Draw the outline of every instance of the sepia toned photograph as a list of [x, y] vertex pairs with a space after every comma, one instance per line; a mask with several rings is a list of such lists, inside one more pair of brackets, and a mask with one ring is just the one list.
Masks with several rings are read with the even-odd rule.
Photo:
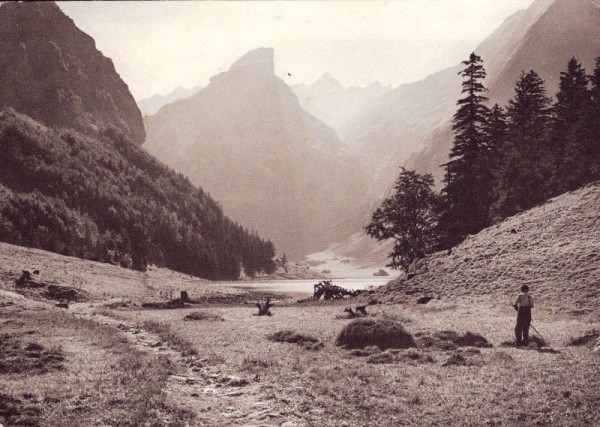
[[600, 0], [348, 0], [192, 1], [0, 1], [0, 427], [110, 427], [533, 426], [600, 427]]

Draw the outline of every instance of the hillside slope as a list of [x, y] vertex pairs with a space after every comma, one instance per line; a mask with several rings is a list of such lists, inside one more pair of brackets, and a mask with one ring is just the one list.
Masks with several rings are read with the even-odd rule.
[[415, 301], [419, 296], [434, 296], [444, 300], [462, 297], [477, 300], [499, 300], [511, 305], [520, 285], [528, 284], [539, 306], [568, 310], [579, 310], [587, 308], [600, 311], [600, 203], [600, 181], [573, 192], [562, 195], [540, 206], [510, 218], [471, 237], [448, 253], [440, 252], [416, 263], [406, 275], [390, 283], [378, 290], [378, 299], [388, 302]]
[[150, 263], [167, 266], [172, 269], [206, 278], [237, 279], [242, 265], [248, 274], [272, 270], [273, 245], [248, 232], [224, 216], [221, 208], [208, 194], [165, 166], [113, 129], [102, 133], [99, 138], [87, 137], [72, 130], [53, 130], [11, 109], [0, 111], [0, 241], [48, 250], [58, 253], [120, 264], [129, 267], [141, 268]]

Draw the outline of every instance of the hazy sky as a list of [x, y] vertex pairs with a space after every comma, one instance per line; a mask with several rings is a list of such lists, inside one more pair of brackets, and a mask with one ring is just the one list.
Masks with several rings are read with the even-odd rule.
[[530, 5], [533, 0], [398, 0], [394, 1], [343, 1], [208, 2], [58, 2], [61, 9], [72, 18], [78, 27], [93, 37], [102, 53], [111, 58], [136, 99], [170, 92], [178, 86], [207, 85], [211, 76], [226, 70], [237, 58], [256, 47], [274, 47], [275, 53], [276, 73], [290, 84], [311, 83], [327, 71], [345, 86], [364, 85], [377, 81], [395, 86], [420, 79], [433, 72], [456, 64], [464, 58], [511, 14]]

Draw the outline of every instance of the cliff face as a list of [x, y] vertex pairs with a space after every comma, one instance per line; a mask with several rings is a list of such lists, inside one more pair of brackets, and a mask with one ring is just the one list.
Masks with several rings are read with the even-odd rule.
[[38, 2], [34, 3], [6, 3], [0, 6], [0, 101], [0, 107], [11, 107], [51, 127], [66, 127], [89, 133], [106, 126], [112, 125], [129, 137], [134, 143], [141, 145], [146, 137], [142, 116], [127, 86], [117, 73], [111, 60], [102, 55], [96, 48], [94, 40], [76, 27], [73, 21], [63, 13], [55, 3]]

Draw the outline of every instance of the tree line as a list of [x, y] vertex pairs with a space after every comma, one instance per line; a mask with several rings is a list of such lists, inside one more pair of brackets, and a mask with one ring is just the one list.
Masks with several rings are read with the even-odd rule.
[[535, 71], [523, 72], [516, 83], [514, 95], [504, 107], [496, 104], [489, 108], [485, 84], [486, 73], [481, 57], [472, 52], [461, 71], [463, 96], [457, 101], [458, 108], [452, 120], [454, 139], [448, 162], [444, 164], [445, 174], [441, 193], [435, 193], [432, 175], [422, 175], [403, 169], [395, 184], [393, 196], [389, 198], [374, 212], [371, 222], [366, 228], [369, 235], [380, 240], [395, 239], [390, 266], [406, 270], [413, 261], [435, 251], [453, 247], [470, 235], [506, 218], [540, 204], [551, 198], [600, 179], [600, 57], [596, 58], [594, 71], [589, 75], [576, 58], [570, 60], [565, 71], [561, 72], [559, 89], [555, 101], [547, 95], [543, 80]]
[[4, 110], [0, 115], [0, 241], [48, 250], [62, 254], [117, 264], [130, 268], [144, 269], [149, 263], [208, 279], [238, 279], [242, 268], [250, 277], [257, 273], [274, 271], [274, 245], [230, 220], [224, 215], [221, 207], [203, 189], [194, 187], [187, 178], [164, 166], [113, 128], [104, 129], [94, 138], [69, 130], [48, 129], [11, 110]]

